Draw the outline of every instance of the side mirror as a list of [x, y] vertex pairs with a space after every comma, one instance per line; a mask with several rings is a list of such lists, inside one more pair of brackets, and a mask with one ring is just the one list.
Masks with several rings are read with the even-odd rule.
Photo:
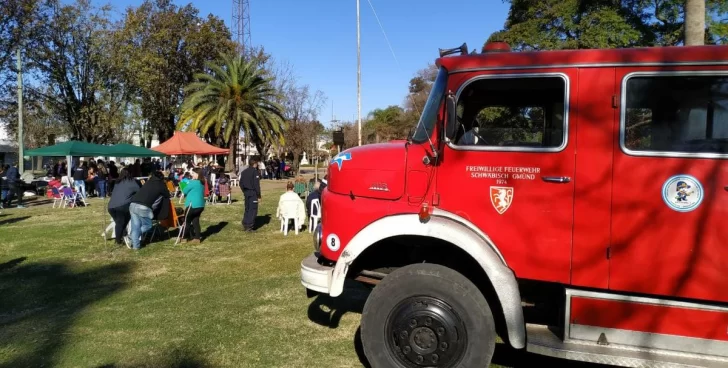
[[445, 136], [448, 141], [452, 141], [455, 137], [458, 132], [459, 128], [459, 123], [457, 117], [457, 109], [455, 100], [455, 96], [450, 92], [446, 97], [446, 107]]

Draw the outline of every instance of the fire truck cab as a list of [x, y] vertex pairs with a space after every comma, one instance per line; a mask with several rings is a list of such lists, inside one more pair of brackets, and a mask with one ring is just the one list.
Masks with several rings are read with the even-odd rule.
[[467, 46], [441, 51], [436, 78], [421, 118], [408, 140], [352, 147], [333, 158], [328, 168], [328, 185], [322, 193], [322, 222], [314, 231], [314, 253], [301, 262], [301, 281], [308, 291], [341, 296], [346, 278], [373, 286], [362, 313], [361, 335], [364, 351], [372, 367], [486, 367], [491, 361], [498, 336], [511, 347], [558, 358], [628, 367], [728, 367], [728, 128], [728, 46], [715, 46], [527, 52], [512, 52], [506, 43], [487, 43], [480, 54], [468, 54]]

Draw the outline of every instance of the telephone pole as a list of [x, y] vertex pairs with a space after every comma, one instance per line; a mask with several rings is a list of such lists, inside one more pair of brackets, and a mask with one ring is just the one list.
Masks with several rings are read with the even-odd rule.
[[360, 42], [360, 0], [356, 0], [357, 20], [357, 84], [358, 124], [358, 145], [361, 146], [361, 65]]
[[18, 105], [18, 134], [17, 132], [18, 140], [18, 164], [21, 174], [24, 170], [24, 155], [23, 132], [23, 99], [22, 75], [21, 50], [17, 48], [17, 65], [18, 73], [17, 77], [18, 79], [17, 83]]

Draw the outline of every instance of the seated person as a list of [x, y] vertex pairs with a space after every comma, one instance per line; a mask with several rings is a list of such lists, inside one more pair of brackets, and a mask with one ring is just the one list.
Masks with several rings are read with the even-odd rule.
[[320, 182], [315, 182], [314, 185], [313, 190], [308, 196], [306, 200], [306, 212], [309, 217], [313, 215], [315, 216], [319, 216], [315, 208], [313, 213], [311, 213], [312, 209], [311, 205], [313, 201], [314, 200], [318, 199], [320, 204], [321, 192], [320, 190], [321, 186]]
[[167, 177], [168, 180], [172, 182], [175, 187], [178, 186], [179, 182], [176, 173], [177, 172], [173, 170], [171, 171], [170, 171], [168, 176]]
[[55, 176], [48, 184], [49, 187], [55, 188], [59, 188], [62, 186], [61, 177], [59, 176]]
[[479, 136], [478, 135], [478, 129], [480, 129], [476, 126], [463, 134], [458, 141], [457, 145], [477, 145], [480, 140], [481, 140]]
[[299, 230], [305, 222], [306, 214], [305, 205], [302, 199], [294, 191], [294, 183], [290, 181], [287, 184], [287, 191], [280, 197], [275, 217], [280, 218], [284, 212], [291, 213], [294, 209], [294, 205], [297, 211], [295, 215], [299, 225]]

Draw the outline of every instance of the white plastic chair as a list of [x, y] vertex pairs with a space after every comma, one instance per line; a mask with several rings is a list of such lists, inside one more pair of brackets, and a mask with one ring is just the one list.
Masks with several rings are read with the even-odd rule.
[[299, 207], [301, 204], [300, 200], [289, 200], [281, 203], [280, 212], [278, 216], [281, 221], [281, 226], [280, 230], [284, 233], [284, 236], [287, 236], [289, 223], [292, 219], [294, 221], [295, 233], [298, 236], [301, 223], [300, 225], [300, 220], [299, 213], [300, 209]]
[[208, 183], [209, 191], [209, 195], [207, 199], [208, 204], [209, 203], [214, 204], [217, 202], [215, 192], [216, 174], [211, 174], [210, 177], [210, 182]]
[[[101, 236], [106, 240], [111, 239], [115, 239], [115, 222], [113, 218], [112, 218], [109, 224], [106, 228], [102, 233]], [[111, 232], [111, 236], [107, 238], [107, 233], [108, 233]]]
[[[318, 199], [314, 199], [311, 204], [309, 220], [308, 229], [309, 233], [311, 233], [315, 227], [316, 227], [321, 217], [321, 211], [320, 200]], [[314, 209], [316, 214], [318, 215], [313, 215], [314, 213]]]

